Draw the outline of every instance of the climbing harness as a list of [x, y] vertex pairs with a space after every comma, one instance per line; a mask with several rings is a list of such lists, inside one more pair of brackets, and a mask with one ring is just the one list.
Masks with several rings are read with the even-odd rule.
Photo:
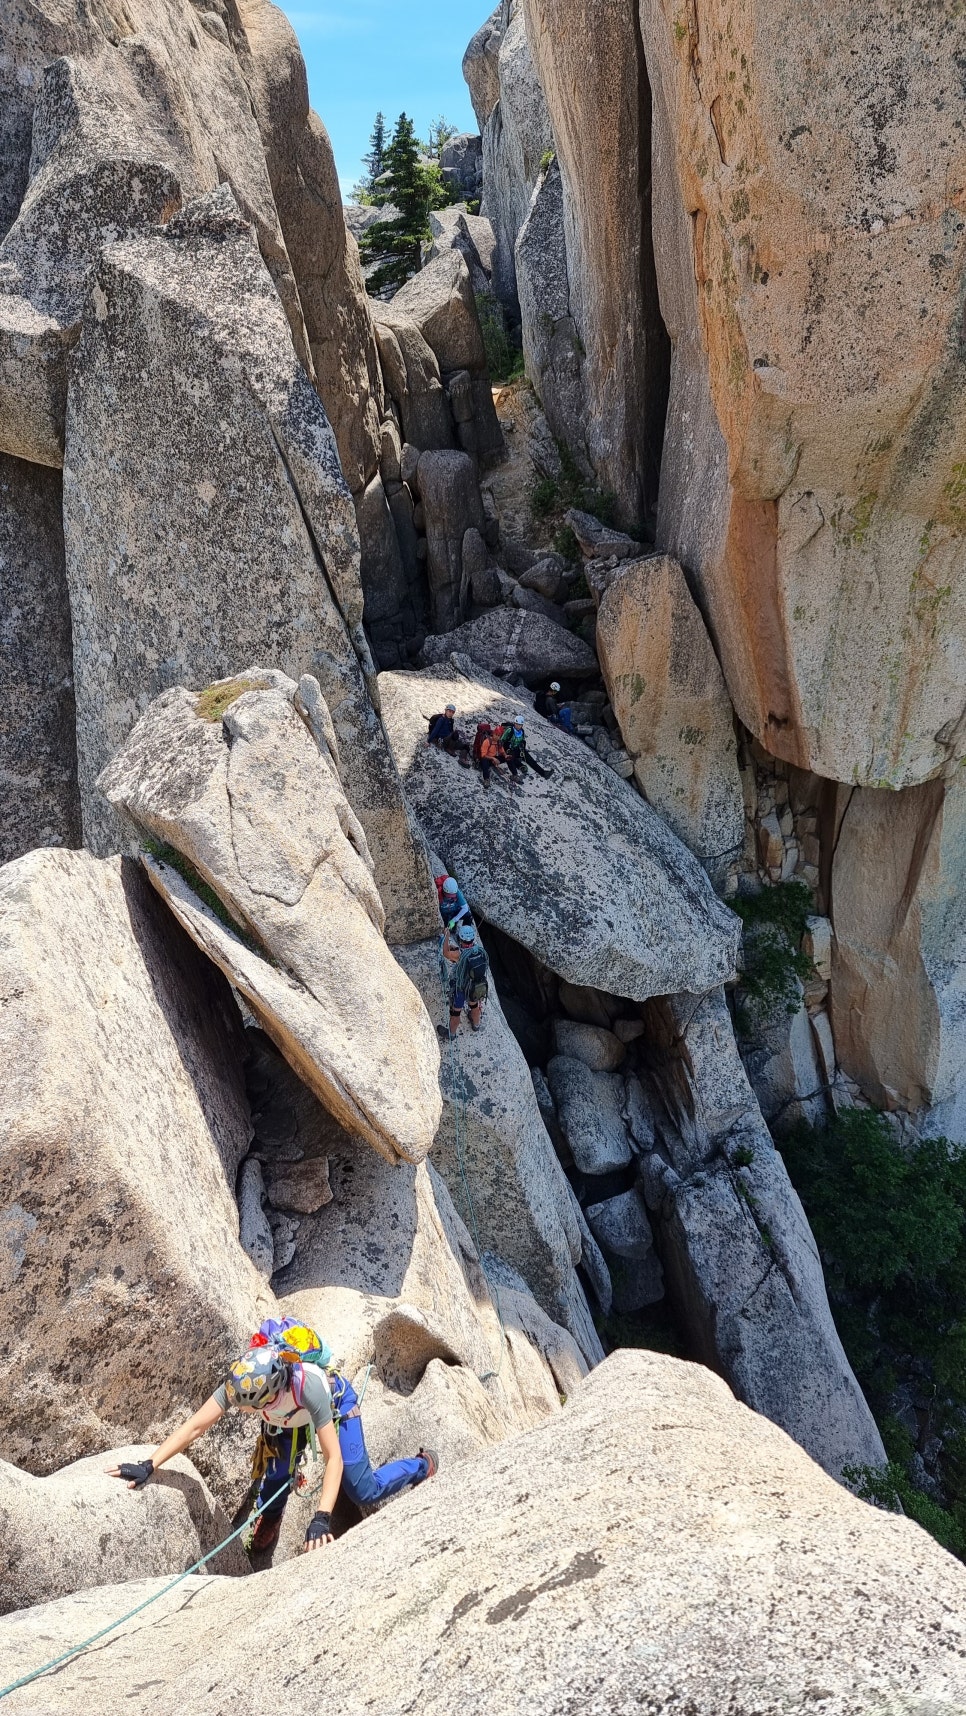
[[[466, 1097], [462, 1068], [458, 1053], [457, 1039], [451, 1035], [449, 1041], [451, 1081], [454, 1093], [455, 1131], [455, 1145], [458, 1164], [469, 1217], [471, 1231], [484, 1277], [493, 1296], [501, 1333], [500, 1357], [496, 1369], [487, 1370], [477, 1378], [483, 1383], [498, 1379], [502, 1371], [507, 1344], [507, 1338], [498, 1285], [488, 1274], [484, 1260], [484, 1253], [469, 1185], [465, 1159]], [[439, 970], [444, 999], [447, 1004], [449, 999], [444, 960], [440, 952]]]
[[0, 1689], [0, 1700], [77, 1656], [158, 1601], [196, 1572], [202, 1569], [233, 1541], [249, 1529], [253, 1519], [278, 1500], [280, 1494], [294, 1485], [291, 1476], [287, 1483], [277, 1490], [238, 1527], [215, 1548], [208, 1551], [185, 1571], [174, 1578], [162, 1588], [109, 1624], [78, 1644]]

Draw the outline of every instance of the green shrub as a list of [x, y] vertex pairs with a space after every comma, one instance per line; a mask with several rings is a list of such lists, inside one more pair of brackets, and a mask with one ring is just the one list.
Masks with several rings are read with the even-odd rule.
[[[907, 1148], [882, 1116], [870, 1110], [846, 1110], [822, 1129], [800, 1125], [779, 1142], [782, 1155], [808, 1216], [824, 1263], [830, 1300], [845, 1349], [881, 1428], [890, 1460], [888, 1472], [875, 1481], [942, 1542], [966, 1559], [966, 1152], [940, 1137]], [[945, 1508], [914, 1486], [913, 1473], [914, 1440], [894, 1416], [896, 1394], [917, 1400], [924, 1422], [919, 1441], [941, 1438], [938, 1467]]]
[[167, 842], [160, 842], [142, 834], [142, 846], [147, 853], [176, 871], [196, 895], [213, 913], [225, 927], [253, 952], [270, 963], [275, 963], [270, 954], [252, 935], [235, 920], [216, 891], [209, 885], [185, 856]]
[[522, 348], [510, 337], [501, 307], [491, 295], [482, 293], [476, 295], [476, 305], [482, 332], [488, 372], [492, 383], [505, 385], [522, 378], [525, 372]]
[[860, 1498], [893, 1512], [902, 1512], [917, 1523], [950, 1552], [966, 1561], [966, 1530], [955, 1516], [915, 1486], [901, 1464], [891, 1461], [884, 1469], [866, 1466], [844, 1468], [842, 1476]]
[[814, 972], [812, 961], [800, 950], [808, 919], [814, 909], [811, 891], [803, 881], [792, 881], [765, 888], [752, 896], [739, 896], [729, 903], [745, 925], [744, 946], [745, 969], [742, 974], [737, 1001], [738, 1021], [743, 1030], [750, 1031], [780, 1011], [794, 1012], [798, 1004], [798, 980], [807, 980]]

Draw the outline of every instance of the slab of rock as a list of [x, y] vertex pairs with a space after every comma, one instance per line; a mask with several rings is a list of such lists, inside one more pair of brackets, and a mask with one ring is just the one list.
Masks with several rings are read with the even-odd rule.
[[556, 1019], [553, 1027], [555, 1048], [558, 1055], [577, 1059], [593, 1071], [612, 1072], [618, 1069], [626, 1057], [626, 1045], [610, 1030], [565, 1019]]
[[[447, 449], [455, 445], [453, 423], [436, 356], [415, 322], [392, 305], [379, 302], [372, 305], [375, 321], [375, 332], [387, 389], [399, 411], [406, 440], [418, 450]], [[402, 480], [410, 481], [404, 470]]]
[[817, 1125], [827, 1118], [828, 1108], [824, 1093], [826, 1081], [819, 1068], [816, 1045], [801, 987], [798, 983], [796, 991], [797, 1005], [793, 1004], [791, 1013], [784, 1004], [770, 1016], [752, 1026], [741, 1056], [763, 1115], [774, 1133], [803, 1121]]
[[423, 658], [426, 663], [447, 662], [454, 652], [467, 656], [490, 673], [522, 678], [535, 684], [550, 677], [582, 679], [597, 673], [597, 658], [589, 645], [555, 621], [526, 609], [501, 607], [467, 622], [452, 631], [428, 637], [423, 646]]
[[395, 525], [381, 474], [377, 471], [367, 485], [354, 499], [361, 547], [360, 576], [364, 598], [366, 623], [371, 629], [374, 622], [393, 619], [408, 600], [409, 585]]
[[565, 447], [578, 470], [589, 480], [595, 475], [587, 438], [594, 429], [587, 412], [584, 371], [587, 350], [578, 329], [577, 304], [572, 301], [567, 254], [567, 228], [562, 177], [556, 156], [539, 174], [526, 215], [517, 235], [514, 256], [526, 371], [537, 391], [545, 415], [537, 419], [527, 445], [537, 466], [556, 478], [562, 469], [559, 447]]
[[275, 1251], [272, 1229], [264, 1209], [265, 1186], [260, 1162], [255, 1156], [249, 1156], [243, 1162], [238, 1173], [237, 1196], [239, 1216], [239, 1242], [264, 1280], [269, 1281], [275, 1267]]
[[697, 1356], [722, 1372], [742, 1399], [785, 1429], [836, 1479], [846, 1465], [882, 1465], [885, 1457], [879, 1433], [850, 1368], [829, 1311], [823, 1274], [814, 1238], [763, 1119], [739, 1057], [723, 993], [701, 998], [677, 997], [660, 1004], [669, 1058], [656, 1150], [641, 1163], [645, 1194], [664, 1268], [668, 1298], [689, 1332]]
[[494, 85], [499, 95], [485, 122], [477, 112], [483, 135], [483, 200], [480, 211], [490, 219], [496, 236], [493, 282], [500, 300], [514, 313], [518, 302], [513, 251], [546, 155], [555, 145], [547, 107], [530, 48], [525, 7], [502, 7], [499, 19], [494, 16], [469, 46], [463, 69], [472, 90], [481, 82], [490, 94]]
[[[164, 1623], [127, 1630], [83, 1662], [83, 1697], [90, 1708], [113, 1709], [136, 1683], [142, 1716], [205, 1715], [231, 1703], [241, 1716], [255, 1716], [259, 1694], [239, 1693], [239, 1635], [285, 1635], [294, 1614], [326, 1614], [327, 1668], [337, 1677], [345, 1707], [396, 1716], [418, 1679], [424, 1716], [489, 1716], [506, 1704], [507, 1673], [524, 1684], [533, 1716], [575, 1709], [644, 1710], [655, 1688], [692, 1716], [719, 1716], [727, 1707], [809, 1716], [819, 1687], [828, 1706], [843, 1716], [890, 1709], [918, 1716], [952, 1716], [966, 1701], [962, 1613], [966, 1592], [964, 1568], [911, 1521], [870, 1507], [830, 1480], [781, 1432], [737, 1403], [719, 1377], [661, 1354], [623, 1349], [577, 1387], [563, 1416], [441, 1473], [324, 1553], [249, 1581], [194, 1579], [169, 1600]], [[133, 1587], [108, 1586], [2, 1620], [0, 1660], [8, 1678], [39, 1664], [161, 1587], [147, 1580]], [[293, 1629], [286, 1653], [287, 1688], [294, 1701], [310, 1702], [318, 1690], [318, 1642], [309, 1625]], [[77, 1666], [42, 1681], [45, 1716], [77, 1716]], [[378, 1677], [373, 1681], [372, 1613], [383, 1618]], [[494, 1652], [495, 1628], [508, 1649]]]
[[[430, 669], [419, 674], [380, 676], [386, 726], [407, 791], [431, 843], [459, 879], [474, 912], [529, 948], [543, 964], [572, 982], [633, 999], [664, 993], [683, 978], [696, 993], [728, 979], [735, 966], [739, 921], [716, 899], [704, 870], [641, 798], [579, 742], [536, 716], [526, 698], [466, 664], [460, 669]], [[472, 733], [478, 720], [524, 719], [533, 754], [555, 771], [550, 779], [529, 776], [522, 795], [490, 790], [483, 815], [480, 776], [426, 745], [422, 711], [442, 706], [454, 702], [460, 725]]]
[[[132, 1492], [104, 1469], [148, 1457], [153, 1448], [132, 1444], [68, 1464], [47, 1477], [36, 1477], [0, 1460], [0, 1614], [27, 1608], [106, 1582], [176, 1575], [230, 1535], [231, 1520], [185, 1455], [176, 1455], [141, 1492]], [[209, 1562], [207, 1571], [223, 1575], [246, 1575], [252, 1568], [238, 1538]]]
[[391, 1159], [421, 1160], [431, 1146], [440, 1116], [438, 1039], [418, 995], [393, 959], [382, 935], [385, 919], [365, 838], [342, 790], [332, 727], [315, 681], [300, 685], [254, 671], [200, 697], [181, 688], [162, 694], [143, 716], [100, 780], [103, 792], [137, 829], [174, 849], [216, 894], [241, 934], [225, 927], [169, 864], [149, 861], [151, 877], [185, 927], [227, 975], [304, 1082], [345, 1127]]
[[[235, 1176], [250, 1139], [240, 1023], [227, 986], [173, 922], [133, 861], [38, 850], [0, 869], [3, 934], [0, 946], [0, 1045], [5, 1070], [0, 1155], [0, 1312], [7, 1331], [8, 1386], [2, 1409], [4, 1450], [13, 1462], [37, 1474], [135, 1435], [156, 1441], [196, 1409], [264, 1316], [274, 1314], [274, 1300], [238, 1242]], [[228, 1480], [242, 1481], [248, 1461], [232, 1430], [197, 1446], [197, 1462], [222, 1497]]]
[[452, 194], [471, 200], [478, 200], [482, 189], [482, 139], [479, 134], [457, 133], [446, 141], [439, 156], [443, 180]]
[[[949, 139], [945, 110], [958, 100], [958, 21], [946, 14], [936, 30], [922, 13], [898, 36], [840, 13], [816, 37], [806, 16], [772, 4], [701, 50], [700, 90], [678, 39], [679, 11], [664, 0], [644, 20], [643, 41], [654, 102], [654, 231], [662, 310], [674, 351], [657, 536], [694, 576], [739, 717], [771, 752], [826, 777], [876, 788], [919, 784], [964, 755], [962, 650], [966, 632], [966, 591], [962, 579], [962, 464], [966, 450], [966, 394], [946, 398], [949, 340], [956, 340], [966, 244], [956, 203], [966, 164], [963, 138]], [[882, 114], [870, 93], [888, 79], [898, 94]], [[816, 251], [809, 218], [820, 204], [824, 238]], [[849, 71], [854, 48], [866, 73], [858, 86]]]
[[[446, 1183], [458, 1211], [487, 1254], [495, 1253], [523, 1276], [530, 1291], [554, 1322], [568, 1327], [585, 1354], [585, 1363], [596, 1363], [603, 1354], [585, 1302], [575, 1327], [571, 1323], [572, 1296], [579, 1309], [583, 1296], [574, 1272], [581, 1257], [581, 1236], [574, 1217], [568, 1184], [542, 1120], [526, 1060], [507, 1024], [492, 977], [481, 1032], [461, 1031], [454, 1048], [444, 1047], [440, 1074], [444, 1113], [433, 1146], [433, 1166]], [[419, 990], [432, 1017], [443, 1023], [448, 1015], [439, 969], [438, 941], [398, 951], [398, 959]]]
[[648, 800], [717, 879], [744, 842], [745, 819], [732, 707], [713, 647], [679, 565], [668, 556], [638, 560], [611, 582], [600, 603], [595, 641], [610, 699], [637, 781]]
[[960, 772], [947, 783], [937, 781], [901, 792], [840, 788], [844, 814], [839, 813], [832, 874], [834, 939], [832, 950], [831, 1018], [839, 1064], [877, 1107], [910, 1111], [930, 1109], [930, 1128], [958, 1139], [966, 1122], [966, 1014], [964, 1007], [964, 971], [966, 967], [962, 903], [966, 888], [966, 793]]
[[61, 479], [59, 473], [0, 454], [0, 781], [0, 862], [6, 862], [38, 846], [80, 846], [80, 803], [78, 798], [70, 614], [64, 562]]
[[464, 579], [463, 546], [465, 533], [471, 529], [480, 533], [484, 520], [476, 466], [466, 453], [454, 451], [423, 452], [419, 460], [416, 480], [424, 515], [427, 549], [426, 569], [429, 581], [432, 624], [437, 631], [449, 633], [460, 624], [468, 592], [469, 568]]
[[607, 1174], [628, 1165], [634, 1158], [623, 1117], [624, 1083], [619, 1075], [592, 1071], [582, 1060], [558, 1054], [548, 1062], [547, 1081], [555, 1102], [562, 1135], [579, 1171], [591, 1177]]
[[475, 115], [482, 129], [500, 98], [500, 89], [497, 62], [502, 31], [502, 19], [504, 8], [501, 0], [489, 17], [475, 34], [465, 52], [462, 63], [462, 72], [468, 86]]
[[587, 512], [572, 508], [566, 513], [566, 520], [576, 536], [585, 560], [611, 559], [626, 560], [634, 558], [640, 554], [640, 543], [635, 539], [608, 525]]
[[236, 663], [265, 657], [295, 677], [312, 670], [320, 679], [338, 732], [348, 738], [343, 763], [347, 789], [369, 839], [394, 940], [429, 931], [428, 871], [411, 831], [381, 727], [366, 690], [374, 673], [363, 629], [355, 515], [330, 426], [295, 352], [274, 286], [226, 186], [155, 235], [105, 251], [72, 364], [64, 509], [77, 699], [78, 762], [85, 840], [102, 851], [118, 844], [118, 823], [95, 787], [96, 777], [156, 694], [181, 682], [201, 687]]

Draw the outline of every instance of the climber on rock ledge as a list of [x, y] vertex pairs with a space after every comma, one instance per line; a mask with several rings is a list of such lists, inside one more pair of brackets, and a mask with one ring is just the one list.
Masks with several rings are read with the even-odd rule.
[[[293, 1488], [302, 1487], [295, 1474], [300, 1456], [309, 1444], [326, 1462], [318, 1507], [306, 1531], [305, 1550], [315, 1550], [332, 1543], [331, 1516], [341, 1488], [357, 1506], [380, 1502], [436, 1474], [438, 1458], [431, 1450], [420, 1449], [418, 1455], [373, 1468], [365, 1445], [358, 1398], [347, 1379], [313, 1361], [307, 1362], [277, 1341], [313, 1332], [285, 1325], [263, 1324], [251, 1347], [232, 1366], [224, 1382], [194, 1414], [162, 1442], [150, 1458], [109, 1468], [109, 1474], [127, 1482], [130, 1489], [140, 1489], [166, 1461], [190, 1447], [233, 1406], [246, 1414], [260, 1414], [262, 1422], [251, 1476], [259, 1485], [255, 1506], [268, 1503], [258, 1517], [250, 1543], [253, 1550], [268, 1551], [276, 1544], [286, 1504]], [[329, 1352], [315, 1336], [320, 1354]]]
[[475, 925], [463, 923], [456, 929], [448, 929], [443, 938], [440, 951], [443, 961], [451, 967], [448, 990], [449, 1000], [449, 1028], [439, 1027], [441, 1034], [451, 1040], [457, 1037], [464, 1009], [468, 1011], [471, 1028], [475, 1032], [481, 1028], [483, 1004], [488, 995], [488, 961], [486, 953], [478, 940]]

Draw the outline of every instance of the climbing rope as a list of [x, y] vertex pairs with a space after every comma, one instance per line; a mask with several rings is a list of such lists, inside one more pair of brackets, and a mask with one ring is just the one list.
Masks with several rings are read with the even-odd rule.
[[254, 1520], [296, 1482], [296, 1472], [287, 1482], [249, 1515], [244, 1522], [214, 1549], [208, 1551], [184, 1572], [120, 1617], [78, 1644], [0, 1689], [0, 1699], [29, 1684], [80, 1654], [155, 1603], [212, 1560], [235, 1539], [247, 1531]]
[[[470, 1221], [470, 1227], [484, 1277], [493, 1297], [501, 1331], [500, 1357], [496, 1369], [484, 1372], [479, 1378], [482, 1383], [498, 1379], [502, 1371], [507, 1345], [507, 1338], [498, 1285], [488, 1274], [484, 1260], [484, 1250], [478, 1226], [467, 1174], [465, 1156], [466, 1110], [465, 1086], [456, 1036], [449, 1035], [451, 1081], [454, 1092], [455, 1129], [455, 1145], [458, 1164]], [[444, 1006], [448, 1007], [449, 995], [444, 961], [440, 952], [439, 972], [443, 994]]]

